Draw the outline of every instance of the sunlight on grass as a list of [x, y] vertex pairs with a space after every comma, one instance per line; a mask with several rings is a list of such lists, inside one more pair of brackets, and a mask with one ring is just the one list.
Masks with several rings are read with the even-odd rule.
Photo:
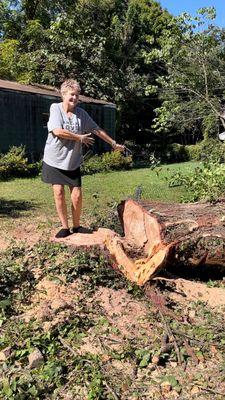
[[[193, 170], [197, 163], [190, 162], [177, 164], [165, 165], [152, 170], [147, 168], [125, 171], [117, 171], [109, 173], [101, 173], [89, 176], [83, 176], [84, 208], [84, 215], [86, 209], [90, 213], [92, 209], [97, 203], [100, 212], [114, 202], [118, 202], [129, 197], [134, 197], [137, 187], [141, 185], [142, 191], [142, 199], [147, 199], [174, 202], [179, 202], [183, 194], [183, 189], [179, 187], [169, 188], [168, 184], [168, 180], [174, 173], [179, 171], [186, 172]], [[3, 202], [7, 213], [11, 203], [11, 208], [19, 204], [20, 216], [31, 216], [45, 215], [47, 219], [55, 216], [55, 210], [51, 186], [43, 183], [40, 177], [29, 179], [17, 179], [0, 183], [0, 216], [7, 217], [3, 212]], [[70, 196], [67, 191], [67, 198]]]

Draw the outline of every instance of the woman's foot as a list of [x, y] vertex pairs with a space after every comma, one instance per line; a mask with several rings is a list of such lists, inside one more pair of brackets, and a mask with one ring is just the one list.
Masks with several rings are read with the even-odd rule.
[[93, 233], [93, 230], [89, 228], [81, 226], [77, 227], [73, 227], [71, 231], [73, 232], [71, 233], [78, 233], [85, 234], [89, 234]]
[[67, 228], [63, 228], [59, 230], [55, 236], [57, 238], [64, 238], [70, 235], [70, 230]]
[[81, 226], [77, 227], [72, 227], [72, 233], [78, 233], [81, 228]]

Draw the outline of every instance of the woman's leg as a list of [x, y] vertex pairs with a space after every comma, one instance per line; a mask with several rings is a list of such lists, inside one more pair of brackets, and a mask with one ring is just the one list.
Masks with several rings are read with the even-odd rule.
[[65, 193], [64, 186], [59, 184], [54, 184], [52, 185], [53, 189], [55, 202], [56, 209], [61, 223], [63, 228], [66, 229], [68, 229], [68, 219], [66, 202], [65, 197]]
[[71, 205], [72, 212], [73, 228], [78, 228], [80, 225], [80, 220], [82, 205], [82, 192], [81, 187], [70, 187], [71, 197], [72, 207]]

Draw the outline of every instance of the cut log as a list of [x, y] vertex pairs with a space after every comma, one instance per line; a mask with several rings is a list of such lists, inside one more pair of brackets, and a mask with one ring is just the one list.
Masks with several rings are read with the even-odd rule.
[[121, 203], [118, 208], [119, 215], [124, 231], [124, 238], [114, 237], [110, 237], [106, 238], [106, 246], [122, 272], [131, 280], [135, 282], [139, 285], [143, 285], [146, 281], [154, 277], [161, 269], [173, 264], [191, 267], [202, 265], [212, 265], [221, 267], [225, 270], [225, 199], [221, 200], [214, 204], [206, 203], [176, 204], [148, 201], [136, 201], [129, 199]]

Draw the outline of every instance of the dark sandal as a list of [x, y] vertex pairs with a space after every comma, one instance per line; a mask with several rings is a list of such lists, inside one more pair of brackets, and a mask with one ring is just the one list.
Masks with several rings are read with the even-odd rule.
[[78, 233], [81, 228], [81, 226], [77, 227], [72, 227], [72, 233]]
[[64, 238], [70, 235], [70, 230], [67, 228], [63, 228], [54, 236], [57, 238]]

